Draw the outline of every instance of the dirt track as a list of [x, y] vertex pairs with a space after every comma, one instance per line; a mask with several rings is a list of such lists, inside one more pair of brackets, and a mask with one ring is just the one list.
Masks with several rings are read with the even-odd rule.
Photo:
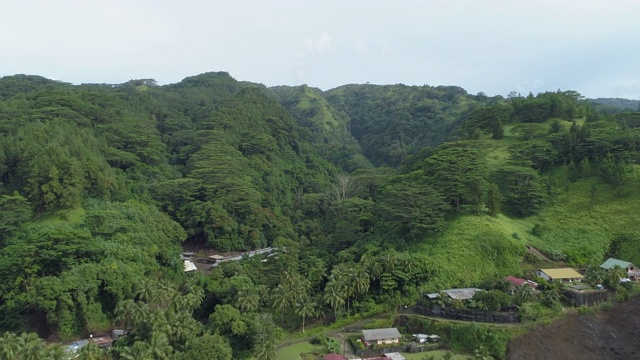
[[581, 315], [575, 314], [549, 325], [540, 327], [510, 342], [506, 356], [508, 360], [551, 360], [560, 359], [565, 360], [640, 359], [640, 296], [636, 296], [627, 302], [618, 304], [611, 311], [602, 311], [596, 314]]

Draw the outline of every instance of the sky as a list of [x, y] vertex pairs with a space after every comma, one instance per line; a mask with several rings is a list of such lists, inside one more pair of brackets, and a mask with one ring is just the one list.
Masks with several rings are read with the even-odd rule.
[[640, 1], [634, 0], [522, 0], [451, 0], [447, 1], [371, 0], [257, 0], [253, 1], [233, 0], [0, 0], [0, 75], [31, 74], [72, 83], [122, 83], [132, 79], [154, 79], [161, 84], [175, 83], [186, 77], [210, 71], [226, 71], [237, 80], [262, 83], [268, 86], [305, 84], [325, 90], [352, 83], [460, 86], [473, 94], [506, 95], [513, 91], [523, 94], [560, 90], [576, 90], [588, 98], [609, 97], [640, 99]]

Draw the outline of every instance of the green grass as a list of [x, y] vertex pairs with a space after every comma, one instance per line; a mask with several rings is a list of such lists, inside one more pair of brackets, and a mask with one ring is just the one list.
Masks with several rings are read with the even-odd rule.
[[[601, 183], [595, 179], [584, 180], [569, 184], [563, 189], [563, 193], [558, 196], [551, 205], [546, 206], [540, 214], [530, 218], [530, 223], [538, 223], [542, 225], [544, 230], [539, 237], [531, 235], [527, 236], [528, 242], [541, 249], [552, 249], [569, 255], [578, 251], [585, 253], [587, 257], [594, 259], [590, 262], [601, 261], [611, 241], [617, 236], [624, 235], [636, 240], [640, 237], [640, 222], [637, 217], [640, 212], [640, 181], [634, 177], [628, 179], [623, 187], [615, 188]], [[624, 252], [626, 256], [625, 260], [635, 263], [640, 263], [640, 250], [637, 245]], [[591, 191], [594, 184], [598, 188], [592, 200]]]
[[443, 233], [435, 238], [427, 239], [415, 247], [415, 251], [430, 254], [432, 266], [436, 269], [436, 276], [429, 281], [424, 290], [429, 291], [436, 291], [451, 287], [476, 286], [487, 277], [501, 277], [509, 275], [520, 275], [521, 271], [519, 265], [525, 252], [524, 246], [526, 239], [513, 239], [513, 232], [522, 232], [529, 226], [526, 222], [513, 220], [503, 215], [494, 218], [486, 215], [467, 215], [456, 218]]
[[302, 342], [296, 343], [279, 349], [276, 353], [276, 359], [281, 359], [294, 360], [303, 359], [300, 354], [307, 353], [326, 353], [321, 345], [314, 345], [306, 341]]

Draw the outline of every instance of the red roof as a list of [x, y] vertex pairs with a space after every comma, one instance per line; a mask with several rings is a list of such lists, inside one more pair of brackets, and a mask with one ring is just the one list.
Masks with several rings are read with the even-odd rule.
[[509, 282], [515, 286], [521, 286], [524, 284], [526, 284], [535, 287], [537, 284], [534, 283], [524, 279], [518, 278], [512, 276], [508, 276], [502, 279]]
[[325, 355], [324, 356], [324, 360], [346, 360], [348, 359], [344, 356], [339, 354], [327, 354]]

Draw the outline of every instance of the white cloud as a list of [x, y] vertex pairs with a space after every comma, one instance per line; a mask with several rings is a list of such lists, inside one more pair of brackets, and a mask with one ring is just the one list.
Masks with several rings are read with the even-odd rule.
[[325, 32], [323, 32], [314, 39], [306, 38], [303, 44], [303, 49], [297, 53], [298, 57], [316, 57], [325, 55], [333, 50], [334, 46], [334, 41], [330, 35]]

